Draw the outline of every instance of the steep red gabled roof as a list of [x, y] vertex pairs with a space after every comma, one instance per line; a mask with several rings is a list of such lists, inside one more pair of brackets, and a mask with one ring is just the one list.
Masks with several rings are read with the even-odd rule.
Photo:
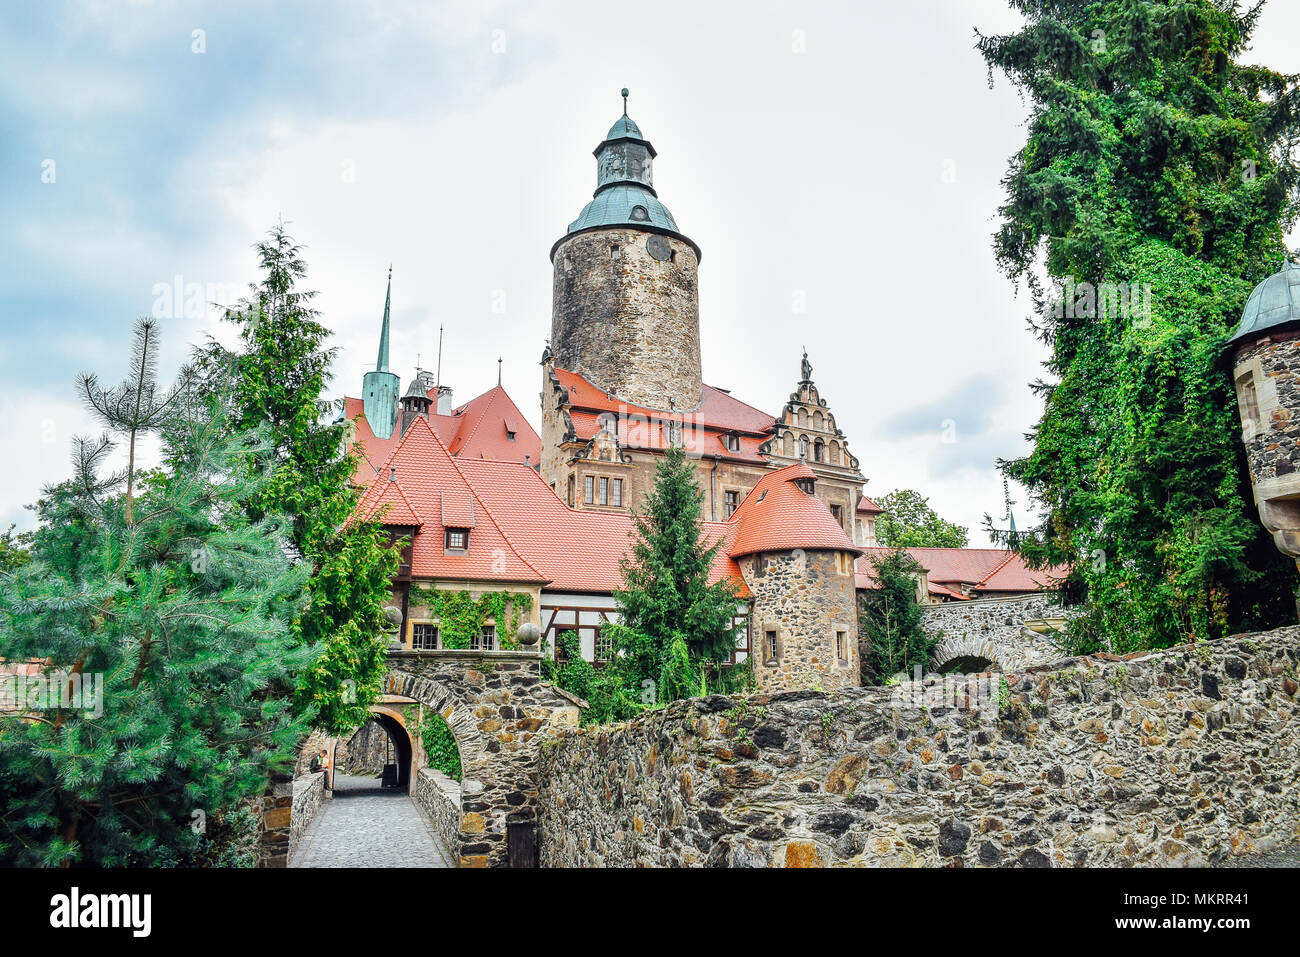
[[729, 544], [730, 555], [735, 558], [760, 552], [800, 549], [820, 549], [861, 553], [862, 549], [853, 543], [820, 499], [806, 493], [795, 484], [796, 479], [815, 479], [815, 474], [806, 463], [797, 463], [764, 475], [732, 514], [728, 522], [738, 529]]
[[875, 514], [882, 513], [884, 510], [865, 495], [860, 498], [856, 511], [862, 514]]
[[[508, 531], [516, 547], [550, 580], [549, 590], [606, 594], [624, 585], [618, 561], [629, 553], [634, 539], [634, 524], [630, 515], [569, 508], [532, 467], [490, 460], [462, 459], [457, 463], [486, 505]], [[732, 578], [742, 598], [750, 594], [724, 543], [715, 558], [709, 581]], [[728, 524], [707, 522], [703, 523], [704, 541], [708, 545], [733, 533]]]
[[[536, 463], [540, 460], [542, 441], [502, 387], [498, 386], [457, 408], [449, 415], [430, 413], [428, 423], [452, 456], [463, 458], [477, 458]], [[344, 397], [343, 419], [354, 424], [353, 443], [361, 456], [353, 478], [357, 485], [369, 485], [379, 473], [381, 467], [401, 441], [400, 422], [388, 439], [377, 438], [364, 414], [364, 402], [360, 398]], [[428, 394], [436, 403], [436, 388]], [[507, 432], [515, 432], [515, 440], [510, 440]]]
[[[454, 410], [452, 414], [460, 423], [454, 436], [447, 444], [449, 452], [459, 458], [538, 463], [541, 455], [541, 440], [503, 388], [497, 386]], [[512, 441], [508, 434], [513, 432], [515, 436]]]
[[375, 519], [386, 525], [401, 526], [421, 526], [423, 522], [419, 515], [402, 490], [400, 482], [376, 480], [373, 488], [380, 489], [377, 495], [369, 496], [363, 511], [357, 511], [365, 520]]
[[[401, 497], [423, 521], [412, 543], [411, 573], [413, 577], [544, 583], [549, 579], [520, 554], [460, 469], [426, 419], [419, 417], [409, 428], [358, 505], [357, 514], [370, 515], [384, 499], [392, 496], [389, 486], [397, 486]], [[471, 528], [469, 548], [465, 554], [448, 553], [445, 548], [445, 531], [451, 521], [453, 528]], [[380, 520], [389, 525], [404, 524], [386, 515]]]

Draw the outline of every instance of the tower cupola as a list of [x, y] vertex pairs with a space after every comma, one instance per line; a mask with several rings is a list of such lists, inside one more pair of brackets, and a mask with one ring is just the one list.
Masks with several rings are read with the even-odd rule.
[[560, 368], [577, 373], [606, 392], [634, 404], [662, 410], [688, 411], [697, 408], [702, 398], [697, 275], [700, 252], [695, 243], [683, 235], [653, 186], [652, 163], [658, 153], [627, 113], [627, 90], [623, 89], [624, 110], [594, 152], [597, 162], [597, 186], [592, 199], [550, 250], [554, 272], [551, 359]]

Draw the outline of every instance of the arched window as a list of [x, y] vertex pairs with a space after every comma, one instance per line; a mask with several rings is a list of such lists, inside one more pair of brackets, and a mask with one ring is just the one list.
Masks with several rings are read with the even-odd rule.
[[823, 429], [824, 421], [821, 411], [816, 411], [813, 416], [813, 427], [819, 431]]
[[794, 455], [794, 442], [792, 433], [786, 432], [782, 439], [782, 455], [789, 457]]
[[798, 425], [806, 428], [808, 425], [808, 414], [806, 409], [801, 408], [798, 412]]
[[814, 445], [814, 460], [819, 463], [825, 461], [825, 443], [819, 438]]
[[800, 458], [807, 459], [809, 452], [809, 441], [806, 436], [802, 436], [799, 441]]
[[830, 444], [830, 463], [837, 465], [841, 464], [841, 447], [839, 443], [833, 440]]

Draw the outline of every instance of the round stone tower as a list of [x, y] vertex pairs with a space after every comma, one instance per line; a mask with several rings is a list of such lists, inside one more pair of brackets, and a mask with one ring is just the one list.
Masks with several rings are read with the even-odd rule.
[[624, 112], [595, 151], [598, 176], [594, 196], [550, 252], [554, 270], [551, 348], [555, 366], [578, 373], [603, 390], [631, 403], [664, 410], [689, 410], [698, 407], [702, 397], [697, 276], [700, 253], [696, 244], [679, 232], [673, 216], [659, 200], [652, 181], [652, 162], [657, 152], [626, 113], [627, 89], [623, 90]]
[[1230, 363], [1238, 397], [1243, 441], [1246, 447], [1254, 497], [1262, 523], [1272, 535], [1279, 550], [1300, 562], [1300, 266], [1287, 262], [1281, 270], [1256, 287], [1245, 306], [1242, 321], [1225, 349], [1225, 357]]

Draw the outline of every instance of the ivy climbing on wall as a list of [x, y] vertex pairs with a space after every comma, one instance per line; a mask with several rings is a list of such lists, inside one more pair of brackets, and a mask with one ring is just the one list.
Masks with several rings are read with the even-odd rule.
[[453, 732], [447, 722], [437, 713], [429, 708], [423, 708], [423, 719], [420, 718], [420, 706], [412, 705], [406, 710], [407, 727], [418, 727], [422, 743], [426, 753], [427, 765], [445, 774], [458, 782], [462, 780], [462, 769], [459, 751]]
[[466, 649], [480, 633], [482, 627], [490, 621], [496, 624], [498, 648], [504, 650], [517, 650], [519, 646], [516, 636], [518, 629], [524, 618], [532, 609], [532, 596], [522, 592], [497, 591], [481, 593], [476, 596], [465, 590], [455, 591], [437, 589], [427, 586], [418, 586], [413, 589], [410, 601], [412, 605], [427, 608], [429, 617], [437, 620], [442, 647], [450, 649]]

